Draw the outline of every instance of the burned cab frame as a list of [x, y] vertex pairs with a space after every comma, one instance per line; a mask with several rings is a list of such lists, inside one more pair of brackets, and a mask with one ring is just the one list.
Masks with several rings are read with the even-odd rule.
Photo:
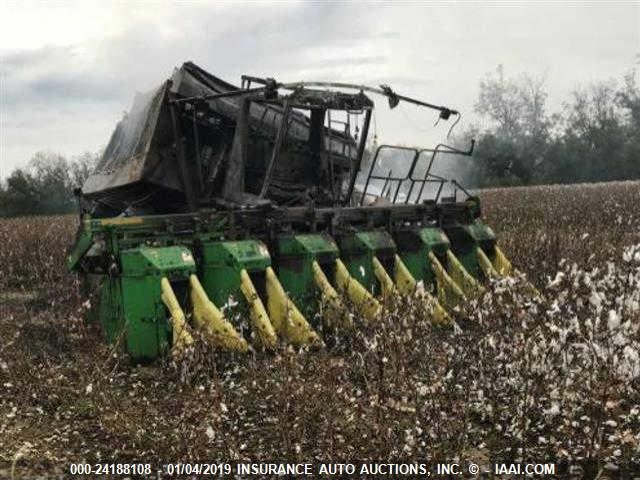
[[[272, 205], [295, 206], [313, 204], [319, 206], [345, 206], [354, 204], [354, 189], [364, 156], [374, 103], [364, 92], [387, 96], [391, 108], [403, 101], [438, 110], [442, 119], [458, 113], [454, 110], [398, 95], [387, 86], [378, 88], [340, 83], [313, 82], [279, 83], [273, 79], [243, 76], [240, 88], [223, 81], [188, 61], [159, 87], [148, 94], [137, 95], [130, 111], [117, 126], [98, 166], [83, 187], [82, 195], [92, 207], [90, 213], [100, 216], [143, 213], [165, 213], [193, 211], [203, 207], [232, 208]], [[332, 111], [348, 112], [363, 117], [358, 138], [354, 138], [347, 125], [340, 124], [330, 117]]]

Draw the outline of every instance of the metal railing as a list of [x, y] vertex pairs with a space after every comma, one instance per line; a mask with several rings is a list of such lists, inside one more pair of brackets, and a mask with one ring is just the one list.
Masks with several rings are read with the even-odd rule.
[[[472, 139], [469, 150], [465, 151], [443, 144], [439, 144], [433, 149], [420, 149], [416, 148], [383, 144], [377, 148], [369, 169], [360, 201], [360, 206], [364, 205], [367, 195], [377, 197], [386, 197], [393, 203], [419, 203], [423, 196], [425, 187], [430, 184], [437, 185], [435, 195], [433, 199], [437, 204], [439, 200], [445, 183], [451, 182], [455, 189], [460, 189], [469, 196], [470, 194], [456, 181], [447, 179], [431, 173], [432, 168], [437, 155], [441, 153], [468, 156], [472, 155], [475, 143]], [[381, 153], [390, 150], [413, 153], [406, 175], [394, 175], [393, 170], [389, 169], [387, 173], [381, 172], [380, 162], [382, 157]], [[372, 181], [384, 182], [379, 194], [368, 193]], [[416, 174], [424, 154], [428, 155], [428, 162], [422, 175]], [[414, 191], [418, 191], [414, 198]]]

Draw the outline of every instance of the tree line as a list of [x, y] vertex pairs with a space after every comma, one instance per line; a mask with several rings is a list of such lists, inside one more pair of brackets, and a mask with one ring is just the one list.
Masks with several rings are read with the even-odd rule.
[[[545, 79], [527, 74], [509, 78], [500, 65], [480, 82], [475, 111], [482, 123], [469, 126], [454, 138], [455, 145], [466, 148], [471, 137], [477, 139], [473, 159], [454, 159], [448, 170], [471, 188], [521, 185], [588, 182], [640, 179], [640, 88], [637, 70], [631, 71], [621, 79], [594, 83], [576, 88], [566, 102], [552, 112], [548, 108], [548, 95]], [[0, 216], [68, 213], [76, 210], [73, 190], [81, 185], [95, 166], [100, 154], [86, 153], [71, 160], [53, 152], [37, 152], [25, 168], [17, 168], [4, 180], [0, 179]]]
[[525, 74], [515, 78], [506, 77], [504, 67], [500, 66], [481, 81], [475, 109], [484, 126], [473, 125], [455, 139], [461, 145], [473, 137], [477, 141], [473, 159], [465, 163], [460, 162], [465, 180], [473, 187], [592, 182], [640, 179], [640, 86], [638, 82], [638, 71], [632, 70], [621, 79], [598, 82], [578, 87], [572, 92], [570, 98], [551, 113], [548, 107], [548, 95], [544, 78]]
[[74, 189], [82, 185], [95, 166], [100, 154], [88, 152], [70, 160], [59, 154], [51, 152], [37, 152], [30, 161], [26, 168], [17, 168], [4, 180], [0, 180], [0, 216], [9, 217], [13, 216], [30, 215], [61, 214], [76, 211], [76, 201], [73, 193]]

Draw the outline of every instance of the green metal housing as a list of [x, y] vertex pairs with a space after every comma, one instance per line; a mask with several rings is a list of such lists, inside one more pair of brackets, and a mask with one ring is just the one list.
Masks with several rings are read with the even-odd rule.
[[338, 238], [338, 243], [340, 250], [340, 256], [351, 276], [357, 280], [375, 295], [381, 294], [380, 287], [374, 274], [373, 263], [373, 258], [377, 257], [389, 274], [393, 277], [395, 269], [394, 259], [397, 248], [393, 239], [388, 232], [381, 230], [361, 232], [344, 235]]
[[293, 301], [308, 319], [312, 319], [316, 309], [318, 294], [314, 280], [312, 265], [314, 261], [318, 262], [330, 281], [334, 282], [335, 261], [339, 255], [339, 251], [335, 242], [330, 236], [322, 234], [305, 234], [297, 235], [282, 236], [277, 241], [277, 247], [276, 260], [278, 277], [283, 287]]
[[132, 358], [139, 361], [152, 360], [163, 354], [170, 348], [171, 328], [166, 309], [161, 298], [161, 280], [164, 276], [170, 281], [179, 299], [183, 302], [187, 302], [186, 285], [189, 275], [196, 272], [195, 261], [189, 249], [178, 246], [157, 248], [149, 247], [142, 247], [121, 251], [122, 272], [118, 275], [104, 277], [100, 289], [100, 318], [107, 341], [114, 344], [123, 334], [126, 349]]
[[264, 270], [271, 265], [271, 257], [265, 244], [256, 240], [243, 240], [241, 241], [229, 241], [209, 242], [202, 244], [201, 253], [201, 261], [199, 267], [199, 277], [205, 291], [214, 304], [223, 309], [228, 308], [232, 305], [238, 304], [237, 310], [241, 310], [245, 307], [240, 289], [241, 281], [240, 273], [244, 268], [251, 277], [254, 284], [259, 293], [264, 293]]
[[[495, 236], [489, 227], [478, 220], [471, 222], [451, 222], [441, 226], [437, 220], [423, 221], [422, 208], [429, 219], [434, 217], [428, 205], [405, 208], [340, 210], [340, 217], [345, 223], [334, 229], [331, 210], [298, 210], [288, 213], [291, 224], [281, 229], [264, 229], [270, 224], [257, 212], [248, 212], [245, 217], [207, 210], [186, 214], [83, 220], [75, 246], [68, 258], [69, 268], [100, 277], [99, 295], [100, 301], [96, 313], [108, 342], [123, 340], [127, 351], [135, 361], [155, 359], [170, 350], [172, 338], [170, 315], [162, 300], [161, 281], [164, 276], [168, 279], [184, 312], [190, 312], [189, 276], [196, 273], [207, 295], [244, 336], [248, 323], [235, 320], [248, 312], [245, 298], [241, 290], [241, 271], [246, 270], [259, 296], [266, 301], [266, 269], [272, 265], [284, 290], [307, 319], [317, 326], [319, 292], [315, 282], [312, 265], [318, 263], [335, 288], [335, 260], [341, 259], [352, 277], [374, 295], [381, 295], [381, 287], [374, 273], [373, 259], [377, 257], [393, 280], [395, 276], [395, 254], [399, 255], [415, 279], [433, 287], [436, 282], [428, 256], [433, 252], [447, 269], [447, 252], [451, 248], [472, 275], [480, 278], [476, 250], [481, 247], [492, 262], [495, 257]], [[240, 228], [235, 227], [239, 219], [246, 223]]]
[[479, 247], [486, 253], [489, 259], [493, 262], [495, 258], [496, 237], [492, 229], [487, 225], [479, 220], [469, 224], [459, 224], [446, 228], [445, 231], [451, 242], [453, 251], [467, 271], [476, 278], [480, 279], [483, 278], [482, 270], [479, 265], [476, 251]]
[[429, 253], [433, 252], [442, 262], [446, 262], [446, 253], [450, 248], [451, 245], [447, 236], [441, 229], [433, 227], [434, 228], [408, 229], [397, 232], [395, 236], [395, 240], [398, 246], [400, 256], [410, 272], [417, 281], [422, 281], [426, 284], [435, 284], [435, 275], [428, 260]]

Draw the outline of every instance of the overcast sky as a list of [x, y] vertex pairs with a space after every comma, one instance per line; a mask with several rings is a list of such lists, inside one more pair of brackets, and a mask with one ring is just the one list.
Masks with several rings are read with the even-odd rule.
[[[271, 76], [283, 81], [306, 80], [337, 80], [372, 84], [389, 83], [396, 91], [467, 112], [463, 120], [470, 121], [480, 79], [501, 63], [509, 76], [525, 72], [546, 76], [551, 110], [556, 109], [576, 85], [620, 77], [637, 63], [640, 52], [640, 2], [548, 4], [497, 3], [489, 6], [465, 3], [415, 4], [267, 3], [147, 2], [16, 2], [0, 0], [0, 86], [1, 102], [0, 149], [0, 179], [16, 167], [25, 165], [37, 150], [52, 150], [70, 156], [103, 148], [122, 113], [129, 108], [135, 91], [145, 91], [161, 83], [182, 61], [191, 60], [220, 77], [236, 83], [242, 73]], [[379, 100], [376, 126], [381, 140], [426, 144], [443, 138], [447, 126], [433, 127], [435, 115], [406, 106], [391, 112]]]

